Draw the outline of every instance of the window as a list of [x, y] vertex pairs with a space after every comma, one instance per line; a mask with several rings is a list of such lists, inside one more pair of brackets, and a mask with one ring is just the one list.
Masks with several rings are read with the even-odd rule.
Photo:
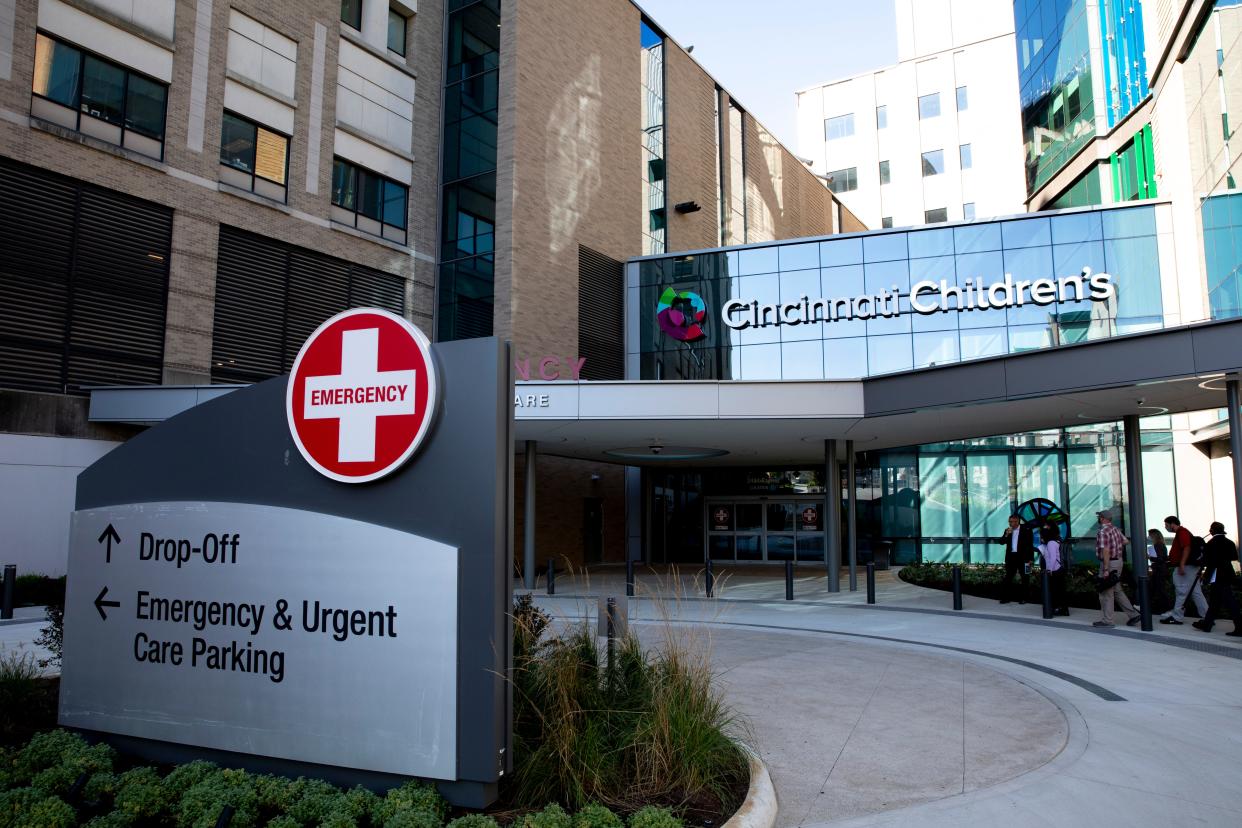
[[167, 91], [167, 86], [63, 42], [38, 33], [32, 88], [31, 115], [157, 159], [162, 159]]
[[221, 181], [282, 202], [286, 200], [286, 187], [289, 138], [225, 110], [222, 120], [220, 162], [224, 167], [221, 171]]
[[890, 162], [886, 160], [879, 162], [879, 175], [881, 185], [890, 183]]
[[919, 108], [919, 116], [921, 120], [940, 116], [940, 108], [939, 93], [933, 93], [925, 96], [920, 96], [918, 100]]
[[922, 153], [922, 163], [923, 177], [929, 177], [941, 174], [945, 171], [944, 163], [943, 150], [934, 150]]
[[341, 5], [341, 21], [355, 29], [361, 32], [362, 8], [363, 0], [342, 0]]
[[388, 20], [388, 49], [403, 56], [406, 54], [407, 23], [407, 18], [396, 10], [390, 8]]
[[967, 87], [961, 86], [956, 88], [956, 96], [957, 110], [960, 112], [968, 109], [968, 102]]
[[974, 203], [963, 203], [963, 216], [964, 220], [971, 221], [975, 219], [976, 215]]
[[876, 121], [877, 129], [883, 129], [887, 128], [887, 105], [880, 105], [876, 107]]
[[332, 203], [334, 220], [401, 244], [406, 242], [407, 187], [337, 157], [333, 165]]
[[938, 208], [925, 211], [925, 223], [941, 223], [947, 221], [947, 208]]
[[972, 161], [971, 144], [967, 143], [959, 146], [960, 164], [962, 170], [967, 170], [972, 168]]
[[832, 192], [839, 193], [853, 191], [857, 189], [857, 172], [856, 168], [849, 168], [831, 172], [826, 176], [829, 180], [828, 185]]
[[891, 216], [882, 217], [881, 224], [883, 229], [892, 228], [893, 224], [893, 220]]
[[825, 120], [825, 140], [830, 141], [847, 137], [854, 135], [854, 117], [853, 113], [843, 115], [829, 118]]

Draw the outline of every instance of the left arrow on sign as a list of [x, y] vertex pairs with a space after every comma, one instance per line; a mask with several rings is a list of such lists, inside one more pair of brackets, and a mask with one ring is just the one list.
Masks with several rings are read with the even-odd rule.
[[107, 616], [103, 607], [108, 607], [119, 608], [121, 605], [119, 601], [104, 600], [109, 588], [104, 586], [95, 600], [94, 604], [102, 619], [106, 620]]
[[111, 523], [109, 523], [105, 530], [101, 534], [98, 539], [98, 543], [104, 544], [106, 541], [106, 563], [110, 563], [111, 552], [113, 543], [119, 544], [122, 540]]

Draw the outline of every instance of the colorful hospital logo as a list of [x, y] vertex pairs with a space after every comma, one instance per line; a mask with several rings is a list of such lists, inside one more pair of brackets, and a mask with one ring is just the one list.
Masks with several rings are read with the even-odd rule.
[[706, 336], [702, 323], [706, 316], [706, 305], [699, 295], [690, 291], [678, 291], [670, 286], [661, 296], [657, 309], [657, 319], [660, 329], [667, 335], [677, 340], [686, 342], [695, 341]]

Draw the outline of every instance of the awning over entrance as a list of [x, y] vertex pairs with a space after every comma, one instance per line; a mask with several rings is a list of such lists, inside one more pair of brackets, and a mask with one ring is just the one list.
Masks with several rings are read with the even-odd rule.
[[636, 465], [780, 465], [823, 461], [824, 439], [849, 439], [862, 451], [1119, 420], [1128, 415], [1146, 416], [1226, 407], [1225, 378], [1242, 375], [1242, 323], [1241, 319], [1200, 324], [853, 381], [597, 382], [520, 383], [516, 391], [517, 440], [538, 442], [541, 453]]

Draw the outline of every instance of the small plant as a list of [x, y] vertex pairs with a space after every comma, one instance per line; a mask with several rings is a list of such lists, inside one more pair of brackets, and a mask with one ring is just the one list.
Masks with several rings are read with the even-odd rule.
[[521, 820], [521, 828], [572, 828], [572, 821], [568, 814], [557, 804], [550, 804], [540, 811], [528, 814]]
[[652, 806], [645, 806], [630, 816], [627, 828], [683, 828], [683, 823], [667, 808]]
[[448, 823], [446, 828], [499, 828], [498, 824], [495, 819], [490, 816], [482, 814], [469, 814], [464, 816], [456, 818]]
[[443, 828], [443, 822], [433, 814], [420, 810], [402, 811], [392, 816], [382, 823], [377, 821], [372, 823], [383, 828]]
[[624, 824], [620, 818], [605, 806], [596, 803], [592, 803], [582, 808], [574, 815], [572, 824], [574, 828], [625, 828]]
[[226, 805], [234, 808], [230, 828], [253, 828], [257, 823], [258, 810], [256, 790], [252, 779], [245, 771], [228, 769], [213, 771], [186, 791], [179, 801], [176, 818], [177, 828], [214, 828]]
[[133, 821], [148, 820], [153, 821], [166, 815], [168, 810], [160, 777], [154, 768], [140, 767], [123, 773], [118, 777], [114, 799], [114, 809]]
[[433, 818], [437, 825], [442, 824], [448, 813], [448, 804], [432, 785], [418, 782], [407, 782], [400, 786], [389, 790], [384, 798], [377, 801], [372, 811], [372, 820], [375, 825], [387, 826], [389, 821], [402, 814], [424, 813]]
[[63, 600], [59, 603], [49, 603], [45, 610], [45, 618], [48, 623], [40, 632], [34, 643], [48, 650], [49, 658], [39, 660], [39, 665], [44, 669], [51, 667], [59, 669], [62, 663], [63, 647], [63, 626], [64, 608]]

